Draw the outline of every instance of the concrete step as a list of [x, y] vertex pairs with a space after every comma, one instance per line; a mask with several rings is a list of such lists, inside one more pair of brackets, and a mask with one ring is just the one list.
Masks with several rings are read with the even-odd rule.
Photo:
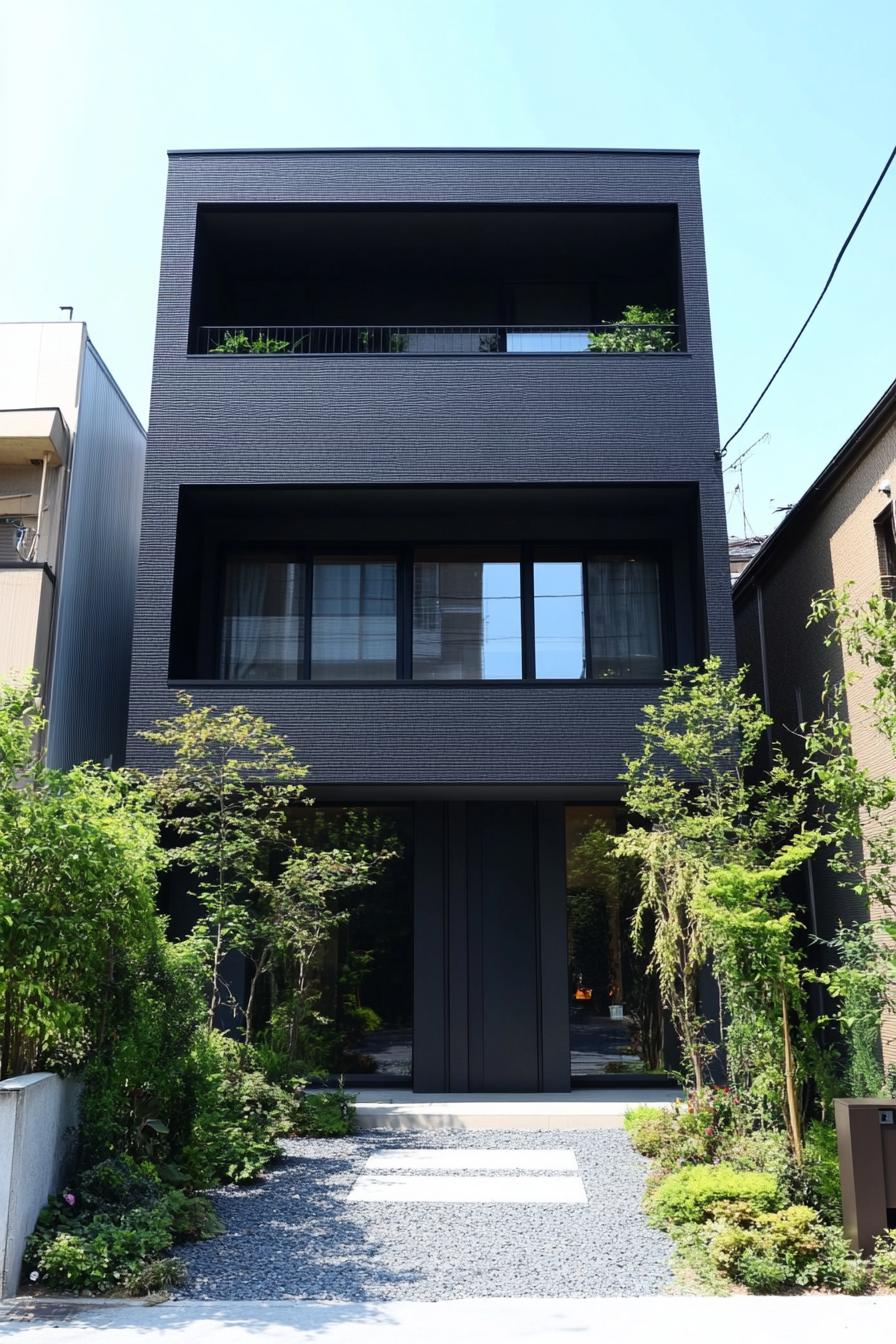
[[619, 1088], [579, 1089], [565, 1093], [416, 1093], [408, 1090], [364, 1089], [355, 1093], [357, 1121], [360, 1130], [424, 1131], [433, 1129], [568, 1130], [622, 1127], [625, 1111], [635, 1106], [669, 1107], [683, 1096], [679, 1089], [667, 1088]]

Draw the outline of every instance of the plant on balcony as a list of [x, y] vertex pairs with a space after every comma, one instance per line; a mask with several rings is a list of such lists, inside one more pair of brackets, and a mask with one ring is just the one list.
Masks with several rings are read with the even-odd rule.
[[294, 352], [301, 340], [291, 347], [287, 340], [277, 339], [261, 334], [251, 339], [244, 329], [235, 331], [225, 331], [223, 340], [218, 344], [211, 347], [209, 353], [224, 354], [277, 354], [284, 353], [290, 349]]
[[671, 351], [679, 348], [674, 326], [675, 310], [663, 308], [647, 309], [634, 303], [625, 308], [620, 319], [611, 328], [588, 333], [588, 350], [593, 353], [630, 353]]
[[358, 351], [364, 353], [402, 353], [407, 351], [409, 342], [406, 335], [396, 331], [388, 332], [377, 329], [360, 328], [357, 333]]

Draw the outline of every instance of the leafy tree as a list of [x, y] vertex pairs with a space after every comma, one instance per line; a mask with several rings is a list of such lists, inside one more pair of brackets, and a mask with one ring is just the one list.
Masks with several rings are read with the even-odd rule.
[[160, 934], [156, 911], [157, 827], [146, 788], [133, 776], [84, 764], [66, 772], [47, 769], [38, 744], [44, 725], [34, 680], [0, 686], [0, 1006], [2, 1010], [0, 1076], [46, 1067], [78, 1067], [103, 1048], [116, 1026], [119, 988], [129, 960], [139, 962]]
[[[635, 916], [635, 931], [652, 930], [651, 963], [658, 976], [663, 999], [681, 1043], [689, 1082], [702, 1087], [714, 1049], [699, 1004], [699, 976], [710, 955], [735, 1031], [732, 1059], [741, 1079], [769, 1078], [769, 1047], [777, 1043], [771, 1058], [779, 1060], [777, 1110], [786, 1117], [795, 1154], [799, 1155], [799, 1121], [795, 1102], [799, 1073], [794, 1015], [800, 1013], [802, 968], [796, 938], [797, 922], [779, 890], [781, 881], [818, 846], [820, 836], [803, 825], [808, 791], [776, 747], [769, 770], [757, 778], [753, 774], [758, 747], [771, 724], [757, 698], [744, 691], [745, 668], [725, 679], [718, 657], [700, 666], [670, 672], [658, 703], [644, 708], [641, 756], [627, 761], [625, 802], [634, 822], [615, 843], [618, 853], [641, 861], [641, 900]], [[749, 988], [760, 963], [769, 984]]]
[[[880, 1092], [884, 1082], [879, 1053], [882, 1014], [896, 1011], [896, 779], [896, 603], [884, 593], [874, 593], [864, 602], [856, 600], [851, 584], [841, 590], [821, 592], [813, 601], [808, 624], [823, 627], [825, 646], [840, 646], [854, 664], [840, 677], [825, 675], [822, 713], [805, 728], [805, 747], [810, 779], [831, 844], [827, 863], [864, 908], [865, 920], [840, 927], [829, 944], [835, 965], [821, 977], [832, 997], [847, 1057], [844, 1081], [854, 1095]], [[856, 706], [865, 723], [885, 743], [884, 768], [861, 766], [854, 749], [848, 701], [849, 689], [863, 674], [869, 681], [870, 698]]]
[[245, 1011], [224, 976], [225, 958], [232, 952], [251, 954], [256, 941], [260, 914], [271, 889], [270, 873], [275, 855], [289, 851], [289, 808], [303, 797], [308, 767], [299, 763], [287, 742], [264, 720], [241, 705], [224, 711], [213, 706], [195, 707], [187, 692], [177, 695], [182, 711], [141, 735], [171, 753], [173, 760], [154, 780], [155, 797], [175, 841], [166, 852], [166, 861], [191, 873], [202, 914], [192, 935], [206, 959], [209, 979], [207, 1019], [210, 1030], [221, 1007], [229, 1009], [237, 1020], [245, 1021]]

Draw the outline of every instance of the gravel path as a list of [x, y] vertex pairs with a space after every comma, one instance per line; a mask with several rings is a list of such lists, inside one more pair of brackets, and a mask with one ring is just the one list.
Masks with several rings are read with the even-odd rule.
[[[648, 1227], [640, 1208], [647, 1163], [634, 1153], [621, 1130], [562, 1131], [442, 1131], [426, 1133], [370, 1132], [349, 1139], [284, 1141], [284, 1160], [251, 1186], [223, 1188], [213, 1198], [227, 1232], [211, 1241], [177, 1249], [188, 1265], [189, 1281], [174, 1297], [203, 1299], [438, 1300], [474, 1296], [537, 1297], [641, 1296], [659, 1294], [671, 1283], [670, 1244], [665, 1235]], [[570, 1149], [575, 1153], [588, 1203], [528, 1204], [489, 1203], [347, 1202], [349, 1193], [370, 1156], [398, 1149]]]

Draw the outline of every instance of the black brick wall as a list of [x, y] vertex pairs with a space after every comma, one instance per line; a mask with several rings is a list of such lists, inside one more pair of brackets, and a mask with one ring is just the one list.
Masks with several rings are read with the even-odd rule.
[[[693, 154], [530, 152], [383, 152], [173, 155], [165, 219], [131, 689], [131, 734], [171, 708], [174, 694], [167, 682], [170, 600], [178, 490], [181, 484], [608, 482], [691, 482], [699, 490], [707, 646], [734, 663], [725, 519], [720, 469], [697, 160]], [[687, 353], [653, 356], [323, 357], [275, 360], [187, 356], [194, 231], [198, 204], [247, 203], [552, 203], [673, 204], [678, 208]], [[634, 725], [647, 693], [635, 687], [579, 686], [309, 688], [196, 690], [201, 701], [248, 704], [278, 722], [321, 782], [336, 784], [552, 784], [573, 789], [616, 781], [623, 752], [636, 749]], [[153, 754], [131, 735], [130, 760], [151, 767]]]

